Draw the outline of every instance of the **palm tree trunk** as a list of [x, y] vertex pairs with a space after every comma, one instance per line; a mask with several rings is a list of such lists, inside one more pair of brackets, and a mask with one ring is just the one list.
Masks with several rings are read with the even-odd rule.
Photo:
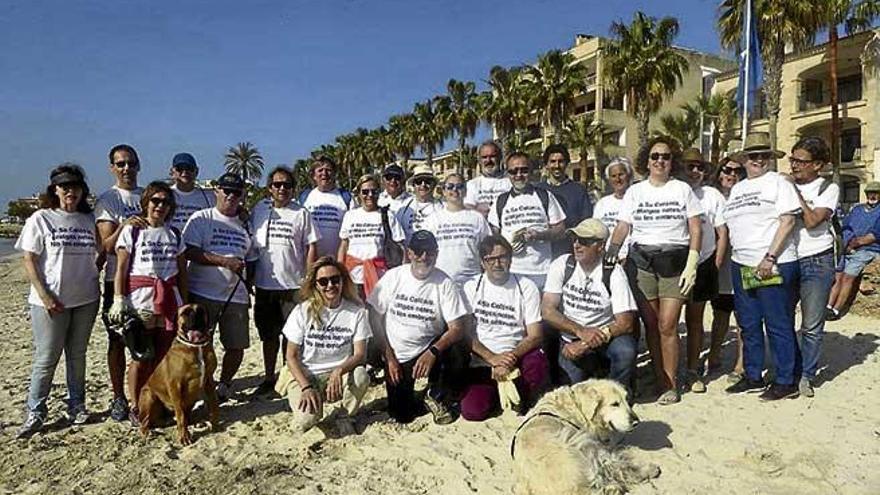
[[838, 81], [837, 73], [838, 57], [838, 37], [837, 26], [831, 21], [829, 28], [830, 92], [831, 116], [831, 158], [833, 174], [832, 177], [833, 182], [839, 186], [841, 185], [840, 168], [840, 121], [838, 103], [838, 89], [837, 85]]
[[[782, 82], [782, 68], [784, 61], [784, 43], [777, 43], [771, 53], [771, 58], [765, 67], [765, 74], [764, 95], [766, 103], [768, 115], [768, 128], [771, 148], [777, 149], [777, 126], [780, 109], [780, 102]], [[776, 160], [771, 160], [771, 170], [777, 170]]]
[[463, 163], [465, 150], [466, 142], [464, 134], [460, 132], [459, 135], [459, 150], [458, 163], [456, 172], [461, 175], [463, 172], [463, 168], [464, 164]]
[[638, 102], [636, 109], [636, 115], [639, 143], [639, 148], [646, 146], [649, 138], [649, 121], [650, 115], [646, 103]]
[[426, 165], [431, 166], [433, 165], [433, 151], [429, 148], [430, 149], [426, 149], [425, 153], [426, 157]]

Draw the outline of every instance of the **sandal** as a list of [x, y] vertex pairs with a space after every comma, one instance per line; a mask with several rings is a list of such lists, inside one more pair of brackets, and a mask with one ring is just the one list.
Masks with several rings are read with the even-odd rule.
[[705, 384], [701, 375], [698, 371], [694, 370], [688, 370], [686, 373], [686, 378], [689, 391], [695, 393], [705, 393], [707, 389]]
[[679, 392], [674, 389], [669, 389], [660, 396], [657, 400], [657, 404], [664, 406], [674, 404], [680, 402], [681, 398]]

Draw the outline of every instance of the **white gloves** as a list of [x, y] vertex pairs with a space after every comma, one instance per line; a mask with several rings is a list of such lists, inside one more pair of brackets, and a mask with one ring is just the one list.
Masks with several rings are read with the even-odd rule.
[[111, 322], [118, 323], [123, 323], [125, 314], [135, 314], [136, 312], [130, 300], [127, 296], [115, 295], [113, 304], [108, 312], [108, 318]]
[[498, 380], [497, 384], [500, 402], [502, 410], [511, 410], [516, 408], [521, 404], [521, 399], [515, 384], [513, 381], [521, 375], [519, 369], [513, 369], [510, 373], [502, 379]]
[[699, 252], [696, 250], [689, 250], [686, 264], [680, 276], [679, 285], [682, 295], [687, 296], [693, 288], [695, 284], [697, 268], [699, 260]]

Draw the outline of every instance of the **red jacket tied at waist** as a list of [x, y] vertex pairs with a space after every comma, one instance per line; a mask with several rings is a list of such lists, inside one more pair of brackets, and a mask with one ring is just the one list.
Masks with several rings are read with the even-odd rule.
[[133, 275], [129, 277], [128, 286], [129, 295], [133, 290], [150, 287], [154, 289], [153, 299], [154, 311], [163, 316], [165, 323], [165, 330], [173, 332], [176, 331], [176, 318], [178, 307], [177, 297], [174, 290], [177, 284], [177, 277], [173, 276], [167, 280], [163, 280], [155, 277]]
[[380, 257], [363, 260], [347, 254], [345, 258], [344, 265], [350, 272], [355, 266], [362, 265], [363, 270], [364, 290], [365, 295], [369, 296], [379, 279], [387, 270], [387, 265], [384, 257]]

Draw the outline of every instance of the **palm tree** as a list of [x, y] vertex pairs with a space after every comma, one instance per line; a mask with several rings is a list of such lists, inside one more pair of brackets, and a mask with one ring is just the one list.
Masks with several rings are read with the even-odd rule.
[[403, 167], [406, 168], [411, 157], [418, 145], [417, 135], [415, 130], [416, 126], [416, 120], [413, 114], [404, 114], [394, 115], [389, 118], [389, 134], [388, 139], [390, 140], [389, 147], [399, 158]]
[[393, 149], [391, 146], [390, 131], [383, 126], [368, 131], [364, 139], [368, 164], [375, 168], [382, 167], [387, 164], [394, 161], [395, 158]]
[[257, 148], [251, 142], [239, 142], [236, 146], [230, 147], [227, 151], [224, 158], [224, 165], [227, 172], [235, 173], [241, 176], [246, 183], [255, 184], [259, 181], [262, 175], [264, 166], [264, 161]]
[[[795, 49], [800, 49], [811, 43], [815, 36], [818, 24], [817, 17], [819, 3], [812, 0], [754, 0], [752, 11], [761, 44], [764, 83], [763, 92], [768, 113], [768, 121], [771, 146], [776, 146], [778, 119], [782, 86], [782, 69], [785, 55], [786, 45], [790, 45]], [[743, 0], [723, 0], [719, 8], [718, 28], [722, 45], [739, 52], [743, 43], [742, 34], [743, 21], [745, 14]], [[833, 0], [822, 0], [826, 3]]]
[[678, 141], [684, 149], [694, 146], [699, 140], [701, 136], [701, 113], [699, 108], [694, 105], [686, 104], [681, 106], [681, 112], [674, 113], [661, 116], [662, 134], [672, 137]]
[[604, 144], [604, 136], [606, 129], [601, 122], [594, 121], [591, 114], [586, 114], [569, 120], [563, 131], [564, 140], [571, 149], [577, 151], [582, 164], [586, 161], [591, 151], [595, 158], [594, 177], [588, 177], [587, 182], [598, 185], [603, 183], [605, 161]]
[[716, 163], [720, 157], [721, 150], [725, 150], [729, 141], [734, 137], [736, 130], [736, 102], [731, 94], [715, 94], [708, 97], [700, 96], [693, 105], [702, 118], [701, 133], [708, 127], [710, 131], [710, 159], [712, 163]]
[[492, 90], [482, 94], [482, 118], [493, 126], [499, 140], [506, 148], [511, 143], [507, 142], [512, 135], [524, 128], [527, 117], [524, 90], [521, 78], [522, 67], [513, 67], [508, 69], [500, 66], [495, 66], [490, 69], [488, 83]]
[[291, 168], [293, 172], [295, 181], [297, 186], [297, 194], [303, 190], [310, 187], [311, 182], [311, 178], [309, 171], [312, 161], [310, 158], [301, 158], [293, 161]]
[[418, 137], [419, 147], [425, 155], [427, 166], [433, 166], [433, 155], [443, 143], [448, 132], [443, 121], [438, 114], [438, 98], [431, 99], [415, 104], [413, 114], [416, 119], [416, 134]]
[[544, 130], [548, 130], [553, 142], [558, 143], [561, 137], [562, 125], [575, 111], [575, 97], [586, 91], [587, 68], [576, 61], [572, 54], [558, 50], [551, 50], [539, 56], [536, 65], [524, 67], [523, 83], [531, 109], [535, 111]]
[[673, 49], [672, 44], [679, 31], [678, 21], [672, 17], [665, 17], [658, 20], [639, 11], [635, 13], [632, 22], [629, 26], [619, 22], [614, 22], [611, 27], [612, 38], [605, 50], [606, 55], [604, 73], [605, 84], [613, 94], [626, 97], [628, 105], [628, 111], [637, 121], [640, 147], [647, 142], [650, 118], [660, 107], [665, 97], [671, 96], [683, 80], [683, 76], [688, 70], [688, 62], [684, 57]]
[[467, 139], [474, 135], [480, 120], [480, 106], [482, 102], [475, 90], [475, 83], [470, 81], [466, 82], [450, 79], [447, 85], [447, 95], [437, 98], [438, 112], [445, 123], [444, 127], [449, 128], [449, 134], [458, 134], [458, 163], [456, 171], [461, 174], [464, 166], [464, 155]]

